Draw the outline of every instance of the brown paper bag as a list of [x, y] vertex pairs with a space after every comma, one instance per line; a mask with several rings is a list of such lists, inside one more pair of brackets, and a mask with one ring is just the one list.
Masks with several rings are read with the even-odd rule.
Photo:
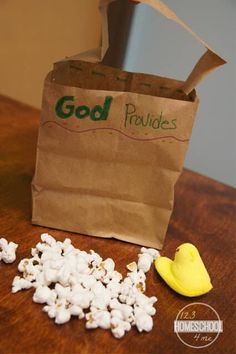
[[43, 96], [41, 121], [38, 140], [36, 170], [32, 184], [33, 206], [32, 222], [39, 225], [102, 237], [114, 237], [121, 240], [161, 249], [173, 207], [175, 184], [181, 172], [193, 125], [198, 104], [198, 100], [194, 88], [201, 79], [212, 70], [226, 62], [215, 53], [170, 10], [160, 1], [143, 0], [142, 2], [150, 5], [168, 18], [178, 23], [188, 31], [208, 49], [198, 62], [185, 82], [157, 76], [127, 72], [100, 64], [108, 47], [107, 8], [111, 1], [101, 0], [100, 7], [103, 19], [103, 40], [100, 48], [58, 62], [46, 78]]

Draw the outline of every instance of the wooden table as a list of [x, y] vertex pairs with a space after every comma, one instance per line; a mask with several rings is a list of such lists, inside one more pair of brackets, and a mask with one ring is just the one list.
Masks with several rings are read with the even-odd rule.
[[[125, 265], [136, 258], [141, 247], [116, 240], [105, 240], [31, 225], [31, 197], [30, 184], [34, 171], [37, 133], [39, 122], [39, 111], [28, 106], [0, 95], [0, 234], [13, 241], [19, 243], [16, 262], [10, 265], [0, 263], [0, 353], [146, 353], [174, 354], [183, 353], [235, 353], [233, 310], [235, 301], [234, 276], [235, 265], [234, 260], [234, 253], [236, 229], [235, 222], [235, 189], [193, 172], [185, 170], [176, 186], [175, 207], [168, 230], [162, 254], [172, 257], [177, 246], [184, 242], [192, 242], [198, 247], [211, 276], [214, 288], [210, 293], [198, 298], [185, 298], [178, 295], [168, 288], [153, 269], [147, 275], [147, 293], [158, 297], [157, 311], [152, 332], [139, 334], [134, 328], [121, 340], [114, 339], [109, 331], [99, 329], [89, 331], [85, 329], [84, 321], [75, 318], [65, 325], [55, 325], [42, 310], [42, 306], [32, 302], [32, 290], [11, 294], [11, 282], [16, 273], [19, 260], [30, 255], [30, 250], [39, 240], [41, 232], [49, 232], [60, 241], [69, 236], [76, 247], [87, 250], [94, 249], [105, 258], [111, 256], [116, 260], [118, 270], [125, 272]], [[203, 349], [193, 349], [183, 344], [177, 337], [173, 330], [174, 321], [179, 310], [186, 305], [196, 301], [200, 301], [212, 306], [223, 321], [224, 331], [213, 344]]]

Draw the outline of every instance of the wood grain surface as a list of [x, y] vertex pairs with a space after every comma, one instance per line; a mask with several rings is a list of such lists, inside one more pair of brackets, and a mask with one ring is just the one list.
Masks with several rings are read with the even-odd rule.
[[[0, 353], [115, 353], [157, 353], [161, 354], [204, 353], [227, 354], [236, 352], [234, 312], [235, 308], [235, 271], [235, 246], [236, 222], [235, 189], [190, 171], [184, 171], [176, 186], [175, 205], [162, 254], [172, 257], [177, 246], [184, 242], [192, 242], [198, 247], [211, 276], [214, 288], [209, 294], [196, 298], [186, 298], [178, 295], [168, 288], [153, 269], [147, 275], [147, 294], [158, 296], [157, 311], [152, 332], [139, 334], [134, 328], [120, 340], [114, 339], [109, 330], [86, 330], [84, 320], [73, 319], [65, 325], [55, 325], [42, 310], [42, 305], [32, 303], [32, 289], [11, 295], [11, 283], [17, 272], [17, 265], [21, 258], [30, 256], [30, 249], [39, 241], [40, 233], [49, 231], [58, 241], [70, 236], [75, 246], [85, 250], [94, 249], [105, 258], [111, 256], [116, 262], [118, 270], [125, 275], [125, 265], [131, 261], [136, 260], [140, 247], [112, 239], [104, 239], [85, 236], [31, 225], [31, 197], [30, 184], [34, 171], [37, 135], [39, 120], [39, 111], [0, 95], [0, 234], [9, 240], [19, 243], [16, 262], [10, 265], [0, 262]], [[223, 324], [223, 332], [213, 344], [203, 349], [194, 349], [186, 346], [178, 339], [173, 329], [174, 321], [179, 310], [194, 301], [200, 301], [212, 306], [218, 312]]]

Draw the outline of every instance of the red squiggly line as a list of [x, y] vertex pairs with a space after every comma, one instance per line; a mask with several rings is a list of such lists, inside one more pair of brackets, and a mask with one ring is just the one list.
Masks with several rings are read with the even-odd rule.
[[60, 125], [58, 122], [54, 121], [46, 121], [41, 125], [45, 125], [49, 123], [53, 123], [66, 130], [75, 133], [84, 133], [96, 130], [112, 130], [120, 133], [128, 138], [139, 141], [151, 141], [155, 140], [171, 138], [177, 140], [175, 141], [183, 142], [187, 142], [190, 140], [188, 139], [180, 139], [174, 136], [164, 136], [152, 138], [143, 138], [143, 139], [130, 136], [119, 130], [114, 128], [105, 127], [101, 128], [93, 128], [79, 131], [73, 130], [64, 126]]

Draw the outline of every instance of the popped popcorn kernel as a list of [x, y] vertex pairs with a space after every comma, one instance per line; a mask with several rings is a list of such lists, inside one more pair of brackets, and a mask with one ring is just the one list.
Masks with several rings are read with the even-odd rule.
[[[18, 270], [22, 273], [22, 277], [16, 275], [12, 284], [12, 292], [15, 293], [20, 290], [34, 288], [33, 302], [44, 304], [43, 310], [56, 324], [61, 325], [69, 321], [73, 315], [79, 319], [85, 318], [85, 328], [90, 329], [100, 328], [110, 330], [114, 337], [120, 339], [135, 325], [139, 332], [145, 331], [150, 332], [153, 326], [152, 316], [157, 312], [154, 305], [157, 300], [155, 296], [149, 297], [144, 294], [146, 290], [146, 275], [155, 259], [160, 253], [156, 250], [142, 247], [141, 252], [138, 256], [138, 262], [131, 262], [126, 267], [129, 271], [125, 279], [115, 268], [115, 261], [111, 258], [103, 259], [99, 254], [92, 250], [86, 252], [74, 247], [68, 238], [63, 241], [57, 241], [50, 235], [45, 233], [41, 235], [41, 241], [31, 251], [32, 257], [23, 259], [18, 263]], [[7, 247], [8, 243], [5, 239], [0, 239], [0, 250]]]

